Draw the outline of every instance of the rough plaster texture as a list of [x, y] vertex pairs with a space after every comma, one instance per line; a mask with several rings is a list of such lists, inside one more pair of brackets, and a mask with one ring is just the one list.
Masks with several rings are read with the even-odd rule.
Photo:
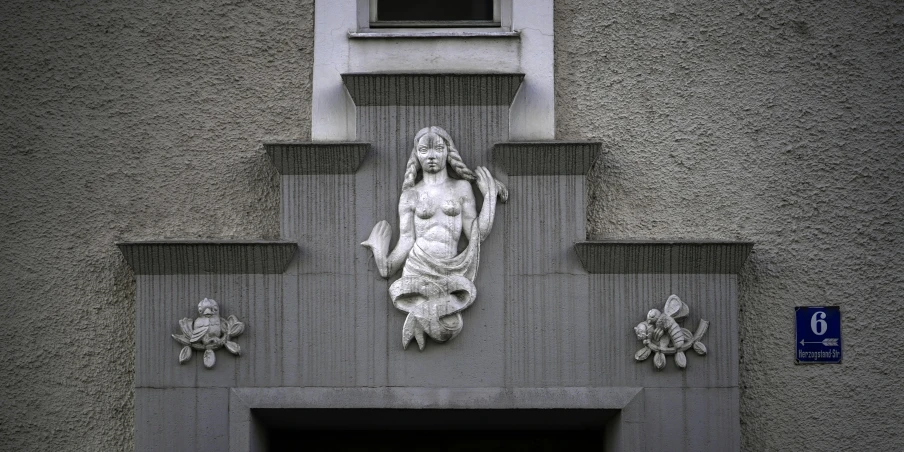
[[[683, 1], [666, 3], [649, 1], [599, 2], [568, 0], [556, 2], [557, 133], [559, 139], [601, 139], [608, 153], [589, 176], [588, 238], [691, 238], [752, 240], [757, 246], [740, 276], [740, 367], [742, 443], [743, 450], [904, 450], [899, 414], [904, 408], [900, 368], [888, 353], [899, 342], [900, 328], [887, 315], [901, 307], [900, 294], [904, 288], [904, 201], [899, 193], [904, 181], [904, 6], [899, 2], [729, 2]], [[794, 366], [794, 305], [841, 305], [844, 364]]]
[[8, 1], [0, 3], [0, 178], [0, 284], [4, 339], [0, 359], [0, 450], [132, 450], [134, 425], [135, 282], [114, 241], [174, 238], [277, 238], [278, 230], [279, 177], [263, 153], [262, 142], [268, 139], [310, 139], [310, 78], [312, 53], [313, 1], [293, 0], [251, 5], [245, 2], [86, 2], [75, 3]]
[[[902, 449], [904, 444], [895, 414], [904, 408], [899, 371], [888, 349], [899, 337], [894, 315], [904, 285], [902, 199], [894, 195], [904, 184], [903, 75], [904, 6], [894, 2], [754, 2], [728, 5], [714, 2], [598, 2], [563, 0], [555, 4], [558, 139], [602, 139], [608, 153], [590, 175], [588, 238], [693, 238], [751, 240], [758, 244], [740, 279], [742, 446], [747, 450]], [[3, 2], [0, 6], [0, 119], [0, 280], [5, 338], [0, 351], [0, 450], [129, 450], [133, 445], [134, 278], [113, 244], [117, 240], [176, 238], [277, 238], [279, 179], [263, 155], [262, 140], [309, 138], [312, 6], [310, 1], [213, 4]], [[793, 306], [829, 303], [842, 305], [845, 362], [841, 365], [793, 366]]]

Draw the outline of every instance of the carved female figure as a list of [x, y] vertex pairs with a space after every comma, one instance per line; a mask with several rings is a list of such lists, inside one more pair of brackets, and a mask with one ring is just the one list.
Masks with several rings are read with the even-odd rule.
[[[407, 347], [413, 337], [422, 351], [425, 344], [425, 334], [438, 341], [444, 342], [456, 336], [462, 329], [461, 311], [474, 302], [477, 293], [473, 283], [478, 267], [480, 243], [492, 230], [497, 195], [504, 203], [508, 196], [507, 188], [492, 177], [484, 166], [472, 171], [464, 164], [448, 132], [439, 127], [432, 126], [420, 130], [415, 136], [413, 149], [407, 164], [399, 203], [400, 237], [394, 249], [390, 252], [391, 227], [385, 220], [377, 224], [363, 245], [371, 249], [380, 275], [386, 279], [402, 268], [402, 277], [390, 286], [390, 294], [396, 307], [408, 313], [403, 329], [403, 346]], [[475, 181], [484, 198], [481, 212], [477, 214], [475, 197], [469, 181]], [[458, 254], [458, 244], [463, 233], [468, 242], [466, 249]], [[449, 174], [448, 169], [462, 179], [453, 179]]]

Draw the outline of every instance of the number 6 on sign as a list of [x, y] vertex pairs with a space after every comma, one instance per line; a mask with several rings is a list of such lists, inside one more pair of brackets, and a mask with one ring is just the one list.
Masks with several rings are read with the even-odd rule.
[[796, 364], [809, 363], [841, 363], [842, 355], [841, 332], [841, 313], [838, 306], [800, 306], [795, 308], [795, 318], [796, 334], [795, 345], [796, 349], [795, 360]]
[[826, 333], [828, 325], [824, 319], [826, 318], [826, 313], [822, 311], [816, 311], [811, 318], [810, 326], [814, 334], [819, 335], [823, 335]]

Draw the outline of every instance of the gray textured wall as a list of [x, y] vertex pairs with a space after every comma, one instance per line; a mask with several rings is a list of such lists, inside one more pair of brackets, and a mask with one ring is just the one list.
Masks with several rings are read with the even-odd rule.
[[[592, 237], [750, 239], [758, 244], [741, 277], [741, 387], [742, 442], [746, 450], [904, 449], [895, 414], [904, 408], [892, 347], [899, 335], [894, 307], [901, 306], [904, 202], [894, 194], [904, 185], [904, 59], [904, 5], [893, 2], [761, 2], [727, 5], [711, 2], [590, 2], [556, 1], [557, 115], [559, 139], [602, 139], [610, 154], [591, 174], [588, 228]], [[278, 178], [263, 156], [260, 141], [269, 138], [305, 138], [309, 135], [312, 13], [311, 0], [249, 4], [102, 3], [73, 5], [8, 0], [0, 5], [0, 122], [0, 283], [4, 338], [0, 353], [0, 450], [116, 450], [132, 448], [135, 282], [112, 242], [127, 239], [215, 237], [275, 238], [278, 233]], [[793, 366], [792, 306], [829, 303], [842, 305], [845, 363], [837, 366]]]
[[[901, 332], [891, 313], [900, 308], [904, 279], [904, 137], [904, 7], [901, 2], [658, 2], [654, 1], [602, 2], [568, 0], [556, 2], [557, 124], [559, 139], [599, 138], [609, 151], [604, 164], [591, 173], [587, 229], [593, 238], [707, 238], [755, 240], [757, 247], [741, 275], [740, 330], [742, 444], [745, 450], [904, 450], [899, 414], [904, 408], [904, 394], [900, 389], [902, 373], [892, 355]], [[793, 305], [840, 304], [843, 318], [844, 364], [838, 365], [794, 366]]]
[[312, 53], [313, 6], [311, 0], [293, 0], [254, 5], [244, 2], [92, 2], [78, 3], [7, 1], [0, 3], [0, 87], [2, 98], [0, 138], [0, 308], [3, 314], [0, 356], [0, 450], [131, 450], [133, 442], [134, 407], [133, 402], [135, 287], [133, 276], [113, 243], [118, 240], [164, 238], [275, 238], [278, 234], [279, 177], [264, 155], [261, 141], [269, 137], [306, 138], [310, 136], [310, 81]]

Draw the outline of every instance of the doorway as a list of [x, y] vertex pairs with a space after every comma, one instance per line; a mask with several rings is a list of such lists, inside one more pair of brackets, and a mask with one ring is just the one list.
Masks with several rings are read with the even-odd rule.
[[600, 450], [603, 446], [605, 422], [618, 410], [591, 409], [252, 409], [252, 416], [261, 432], [267, 451], [326, 450], [360, 450], [397, 452], [404, 449], [428, 450], [432, 452], [517, 450], [528, 451], [560, 450], [574, 447], [583, 450]]

